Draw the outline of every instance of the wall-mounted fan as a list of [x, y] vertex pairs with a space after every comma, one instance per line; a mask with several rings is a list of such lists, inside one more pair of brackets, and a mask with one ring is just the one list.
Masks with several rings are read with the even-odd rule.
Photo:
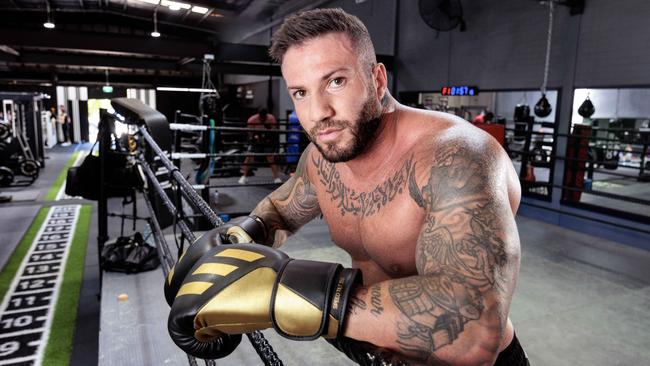
[[463, 15], [461, 0], [419, 0], [418, 6], [420, 15], [426, 24], [430, 27], [438, 31], [449, 31], [459, 26], [461, 31], [465, 31], [466, 27]]

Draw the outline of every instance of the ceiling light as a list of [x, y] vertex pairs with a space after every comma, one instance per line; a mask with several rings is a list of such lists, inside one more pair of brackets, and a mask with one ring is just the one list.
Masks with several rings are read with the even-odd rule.
[[150, 35], [155, 38], [161, 37], [159, 36], [162, 35], [158, 32], [157, 27], [157, 11], [154, 11], [154, 29], [151, 33]]
[[105, 71], [106, 80], [106, 84], [102, 87], [102, 91], [105, 93], [111, 93], [113, 92], [113, 88], [109, 83], [109, 73], [107, 68]]
[[184, 3], [180, 2], [166, 0], [162, 0], [160, 5], [167, 6], [168, 6], [170, 10], [176, 11], [182, 9], [190, 9], [192, 6], [189, 4]]
[[53, 20], [51, 14], [49, 2], [46, 2], [47, 8], [47, 19], [45, 23], [43, 23], [43, 26], [48, 29], [51, 29], [55, 28], [55, 23], [54, 25]]
[[217, 91], [215, 89], [199, 88], [192, 88], [170, 87], [157, 87], [156, 90], [159, 91], [166, 91], [187, 92], [192, 92], [209, 93], [213, 93]]
[[139, 1], [155, 5], [158, 5], [160, 2], [160, 0], [139, 0]]
[[207, 13], [209, 9], [204, 7], [197, 6], [193, 6], [192, 8], [192, 12], [199, 13], [199, 14], [203, 14]]

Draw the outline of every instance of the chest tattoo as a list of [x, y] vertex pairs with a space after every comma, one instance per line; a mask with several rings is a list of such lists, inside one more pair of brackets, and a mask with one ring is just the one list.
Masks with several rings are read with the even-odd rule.
[[400, 169], [397, 170], [382, 183], [376, 186], [373, 190], [365, 192], [358, 192], [354, 189], [347, 186], [342, 180], [339, 172], [334, 163], [328, 162], [320, 156], [312, 157], [312, 162], [316, 168], [317, 173], [320, 181], [324, 186], [327, 194], [329, 195], [331, 202], [335, 202], [342, 215], [349, 214], [361, 216], [363, 218], [376, 214], [382, 207], [394, 200], [397, 195], [402, 193], [407, 184], [408, 178], [414, 168], [413, 156], [406, 160]]

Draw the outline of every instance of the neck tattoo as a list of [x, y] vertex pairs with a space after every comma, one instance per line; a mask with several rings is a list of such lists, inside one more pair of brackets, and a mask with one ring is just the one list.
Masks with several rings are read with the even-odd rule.
[[398, 194], [401, 194], [408, 181], [408, 178], [414, 168], [413, 155], [391, 176], [372, 190], [367, 192], [359, 192], [347, 186], [341, 179], [340, 173], [337, 169], [335, 164], [327, 161], [318, 154], [313, 154], [317, 157], [312, 157], [312, 162], [316, 168], [317, 173], [320, 181], [325, 187], [326, 192], [329, 194], [331, 202], [336, 202], [340, 211], [343, 216], [347, 213], [364, 218], [374, 215], [384, 206], [393, 201]]

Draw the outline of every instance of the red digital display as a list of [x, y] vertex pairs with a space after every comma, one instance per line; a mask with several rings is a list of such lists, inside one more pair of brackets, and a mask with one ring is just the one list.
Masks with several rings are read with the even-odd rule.
[[478, 95], [479, 91], [477, 87], [471, 86], [446, 86], [441, 89], [441, 94], [445, 96], [473, 96]]

